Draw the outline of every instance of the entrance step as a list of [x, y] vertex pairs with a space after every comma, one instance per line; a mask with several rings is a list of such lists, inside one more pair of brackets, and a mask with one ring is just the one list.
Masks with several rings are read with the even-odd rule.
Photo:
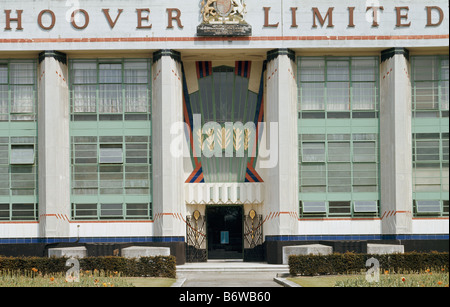
[[177, 273], [186, 272], [268, 272], [285, 273], [289, 273], [289, 269], [288, 265], [272, 264], [268, 264], [263, 262], [259, 263], [253, 262], [244, 262], [241, 260], [230, 260], [209, 260], [206, 262], [192, 263], [188, 263], [176, 266]]

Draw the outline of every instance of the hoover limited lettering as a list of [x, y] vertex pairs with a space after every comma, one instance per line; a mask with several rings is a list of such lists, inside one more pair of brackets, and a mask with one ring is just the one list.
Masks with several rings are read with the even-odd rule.
[[[127, 19], [127, 26], [130, 27], [130, 20], [134, 20], [134, 30], [141, 30], [152, 29], [154, 21], [154, 14], [161, 14], [160, 10], [156, 12], [151, 8], [142, 8], [128, 9], [120, 8], [112, 9], [108, 8], [96, 9], [78, 8], [72, 11], [69, 19], [64, 16], [59, 16], [51, 9], [47, 8], [31, 15], [23, 9], [3, 9], [3, 15], [4, 31], [21, 31], [26, 30], [24, 24], [28, 26], [34, 22], [28, 19], [35, 14], [35, 24], [43, 31], [51, 31], [57, 27], [58, 23], [67, 22], [76, 30], [84, 30], [91, 26], [95, 27], [99, 25], [98, 20], [93, 19], [102, 18], [105, 25], [114, 30], [122, 17]], [[310, 29], [321, 28], [333, 28], [337, 22], [346, 24], [348, 28], [354, 28], [358, 26], [355, 21], [357, 10], [353, 7], [343, 7], [338, 9], [334, 7], [322, 8], [314, 7], [307, 9], [300, 7], [288, 7], [286, 16], [290, 16], [285, 21], [293, 28], [300, 28], [298, 16], [300, 12], [311, 14], [311, 24]], [[399, 28], [409, 27], [415, 22], [422, 22], [424, 27], [436, 27], [442, 24], [444, 17], [444, 10], [438, 6], [426, 6], [420, 8], [423, 19], [415, 21], [410, 18], [410, 6], [395, 6], [394, 10], [395, 26]], [[165, 29], [184, 28], [183, 21], [188, 19], [197, 20], [198, 16], [185, 16], [180, 8], [165, 8]], [[383, 5], [376, 5], [364, 6], [363, 14], [370, 17], [371, 26], [375, 28], [381, 26], [380, 16], [387, 11]], [[272, 7], [261, 7], [261, 20], [263, 28], [278, 28], [281, 22], [279, 15], [276, 19], [272, 14]], [[416, 6], [413, 10], [419, 10]]]

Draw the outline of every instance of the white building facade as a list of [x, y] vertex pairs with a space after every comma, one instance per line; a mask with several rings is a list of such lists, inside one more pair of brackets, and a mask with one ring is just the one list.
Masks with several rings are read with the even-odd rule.
[[447, 1], [329, 1], [272, 0], [60, 1], [0, 1], [0, 254], [45, 255], [49, 246], [87, 246], [91, 255], [104, 255], [130, 245], [169, 246], [179, 263], [228, 258], [281, 263], [281, 246], [318, 243], [334, 246], [334, 251], [364, 251], [368, 242], [404, 244], [406, 250], [448, 250], [449, 135], [448, 126], [449, 95], [448, 8]]

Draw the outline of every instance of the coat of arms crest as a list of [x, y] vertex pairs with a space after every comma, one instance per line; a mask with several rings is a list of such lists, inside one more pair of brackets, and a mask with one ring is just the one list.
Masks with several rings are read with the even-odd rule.
[[248, 36], [251, 32], [251, 27], [246, 23], [244, 19], [246, 12], [246, 7], [245, 0], [202, 0], [201, 5], [202, 23], [198, 28], [197, 35], [206, 36], [216, 35], [227, 36]]

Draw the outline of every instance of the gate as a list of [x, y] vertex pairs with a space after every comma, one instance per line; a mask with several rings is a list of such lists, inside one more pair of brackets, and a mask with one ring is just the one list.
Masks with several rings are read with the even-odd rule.
[[263, 225], [263, 216], [257, 213], [253, 209], [249, 211], [248, 215], [244, 216], [244, 261], [264, 261], [263, 231], [262, 227]]
[[187, 262], [207, 262], [206, 237], [206, 219], [204, 215], [203, 217], [197, 209], [194, 213], [186, 218], [186, 223], [187, 227], [186, 232], [187, 236], [186, 259]]

